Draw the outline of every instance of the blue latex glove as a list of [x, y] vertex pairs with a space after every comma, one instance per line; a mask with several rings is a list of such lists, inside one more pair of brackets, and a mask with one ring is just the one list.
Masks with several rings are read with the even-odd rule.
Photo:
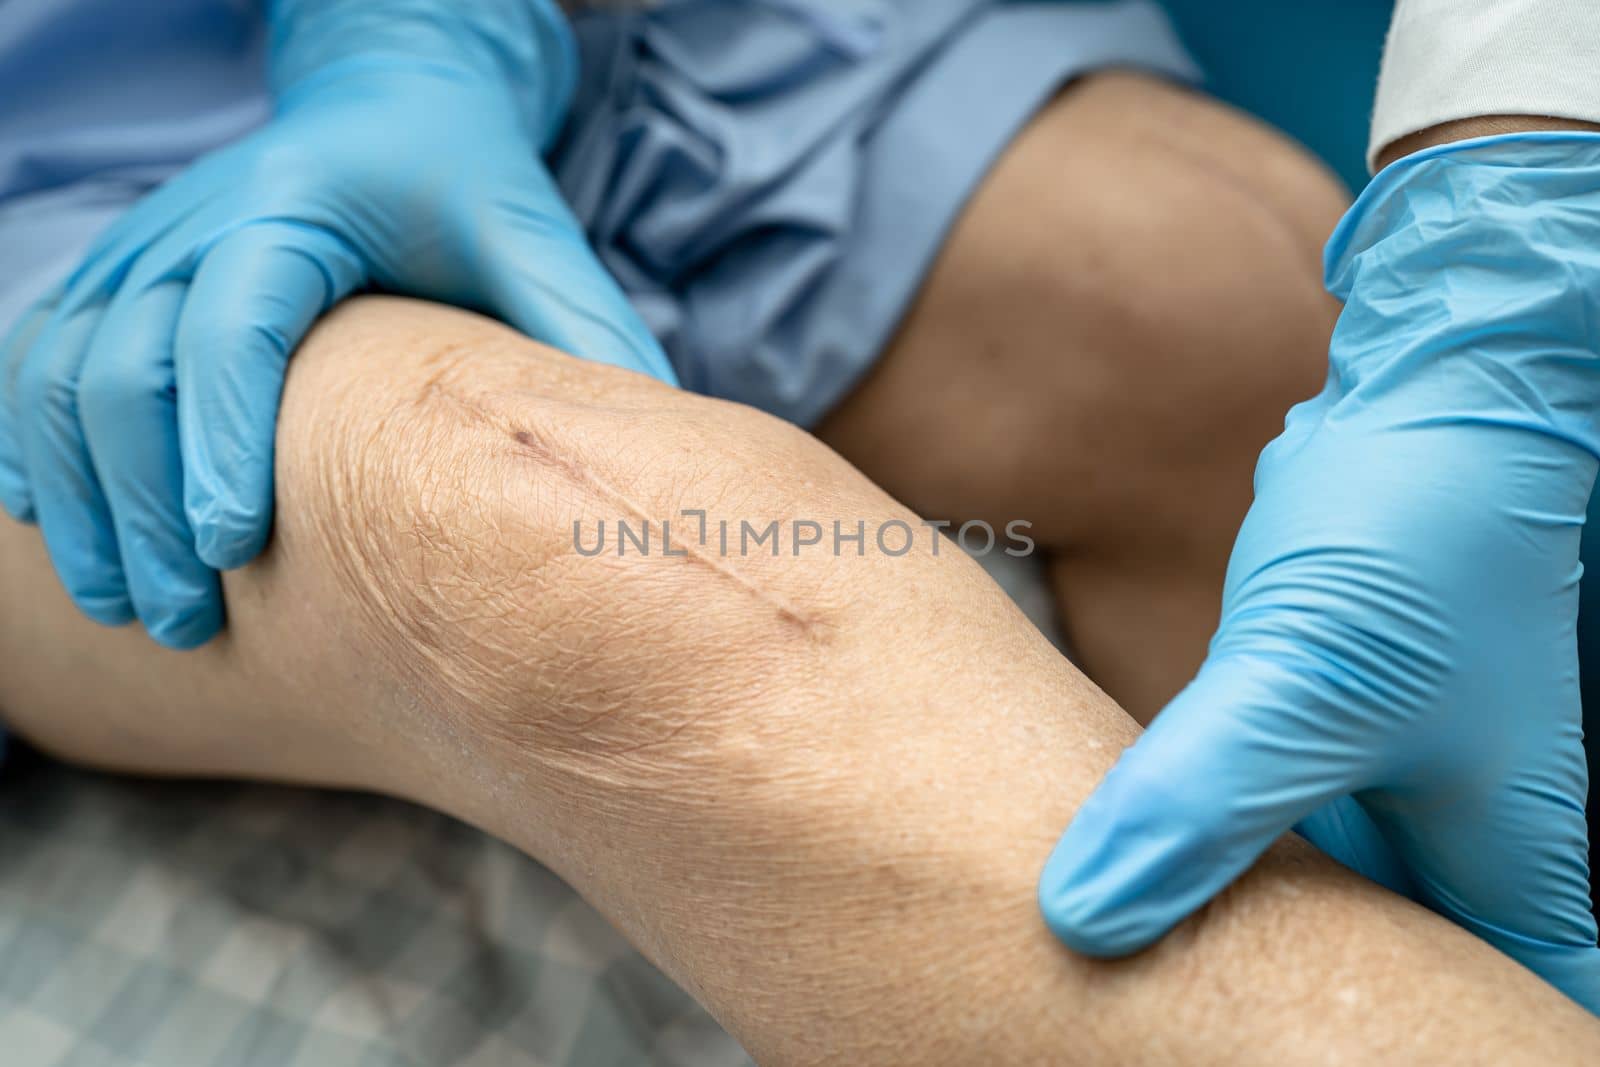
[[1118, 763], [1069, 826], [1042, 875], [1040, 901], [1051, 928], [1074, 950], [1115, 957], [1147, 946], [1225, 887], [1295, 823], [1335, 857], [1416, 897], [1543, 975], [1591, 1010], [1600, 1009], [1600, 959], [1590, 907], [1584, 806], [1587, 790], [1576, 651], [1580, 537], [1600, 453], [1600, 135], [1548, 134], [1484, 139], [1420, 153], [1383, 171], [1345, 220], [1328, 249], [1328, 284], [1347, 304], [1333, 340], [1329, 380], [1318, 398], [1296, 407], [1257, 467], [1257, 494], [1230, 561], [1220, 627], [1201, 672]]
[[484, 310], [556, 348], [674, 380], [661, 349], [592, 254], [539, 158], [568, 104], [577, 62], [569, 28], [551, 0], [277, 0], [270, 6], [275, 117], [256, 133], [203, 159], [137, 205], [104, 234], [68, 281], [18, 324], [0, 354], [0, 502], [15, 518], [38, 521], [59, 576], [82, 611], [110, 626], [140, 618], [157, 641], [179, 649], [205, 643], [224, 622], [218, 571], [242, 566], [263, 550], [272, 523], [274, 426], [288, 358], [317, 316], [353, 291], [369, 286]]

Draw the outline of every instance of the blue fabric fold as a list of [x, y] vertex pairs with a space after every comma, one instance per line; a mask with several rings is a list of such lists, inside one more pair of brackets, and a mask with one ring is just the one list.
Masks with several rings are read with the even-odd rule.
[[649, 11], [591, 13], [576, 20], [584, 71], [571, 125], [557, 151], [554, 170], [599, 252], [664, 344], [687, 388], [757, 406], [806, 426], [815, 423], [848, 391], [882, 351], [966, 199], [1014, 134], [1058, 88], [1079, 74], [1109, 66], [1137, 67], [1188, 81], [1199, 77], [1158, 5], [1140, 0], [1111, 3], [999, 2], [995, 0], [680, 0]]

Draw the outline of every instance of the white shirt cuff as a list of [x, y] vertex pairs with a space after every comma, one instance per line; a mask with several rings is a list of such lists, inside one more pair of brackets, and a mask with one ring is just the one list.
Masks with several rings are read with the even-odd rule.
[[1400, 138], [1447, 122], [1483, 116], [1526, 115], [1600, 122], [1600, 0], [1398, 0], [1380, 80], [1368, 157], [1370, 167], [1383, 150]]

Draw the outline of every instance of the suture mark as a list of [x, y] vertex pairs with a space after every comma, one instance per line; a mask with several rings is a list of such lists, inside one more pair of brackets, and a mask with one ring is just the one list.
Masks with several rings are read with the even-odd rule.
[[[552, 448], [537, 435], [524, 428], [512, 428], [510, 438], [541, 464], [554, 467], [570, 480], [592, 491], [633, 519], [648, 523], [653, 520], [648, 512], [626, 495], [568, 457]], [[685, 555], [675, 556], [708, 568], [775, 609], [780, 620], [799, 629], [808, 637], [816, 637], [821, 629], [819, 621], [800, 611], [785, 598], [752, 581], [721, 557], [712, 554], [691, 542], [681, 547]]]

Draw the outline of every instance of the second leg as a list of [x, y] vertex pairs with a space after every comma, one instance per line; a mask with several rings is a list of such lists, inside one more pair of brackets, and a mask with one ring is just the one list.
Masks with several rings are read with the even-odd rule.
[[1047, 550], [1064, 628], [1087, 673], [1144, 722], [1193, 675], [1217, 620], [1222, 578], [1234, 534], [1250, 501], [1253, 463], [1290, 406], [1321, 387], [1336, 305], [1320, 285], [1320, 247], [1347, 204], [1343, 186], [1304, 151], [1243, 114], [1184, 89], [1136, 74], [1108, 73], [1075, 83], [1044, 110], [999, 161], [958, 222], [915, 305], [874, 372], [820, 427], [819, 434], [885, 488], [924, 515], [961, 521], [1028, 519]]

